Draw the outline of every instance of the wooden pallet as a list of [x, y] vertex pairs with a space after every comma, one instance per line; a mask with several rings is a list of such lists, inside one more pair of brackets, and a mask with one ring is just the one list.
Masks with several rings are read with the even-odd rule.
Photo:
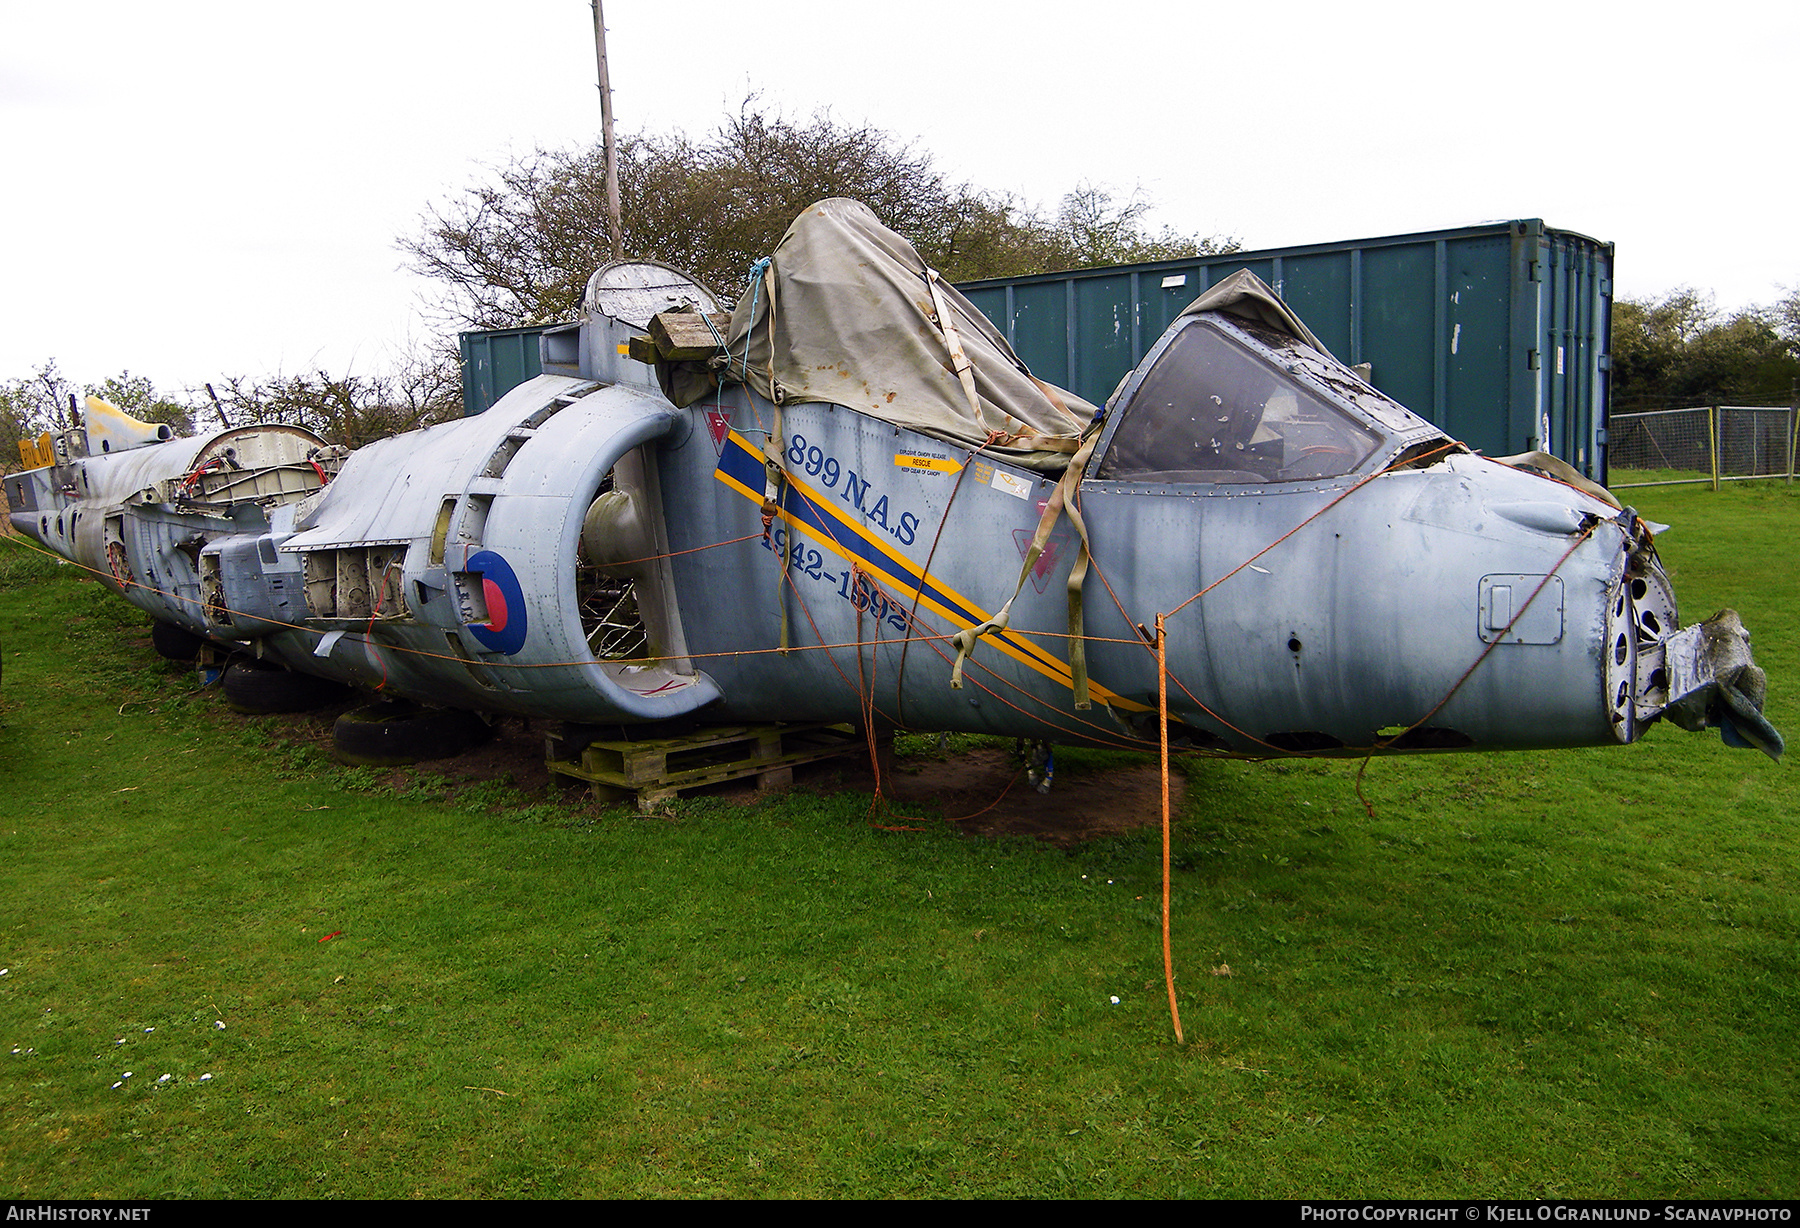
[[639, 813], [650, 813], [658, 803], [678, 796], [683, 791], [755, 776], [761, 789], [791, 788], [794, 766], [838, 755], [867, 752], [867, 741], [850, 726], [820, 723], [714, 727], [685, 736], [641, 740], [595, 741], [582, 750], [579, 761], [558, 757], [560, 746], [554, 739], [547, 743], [546, 767], [553, 773], [588, 782], [594, 796], [606, 802], [635, 798]]

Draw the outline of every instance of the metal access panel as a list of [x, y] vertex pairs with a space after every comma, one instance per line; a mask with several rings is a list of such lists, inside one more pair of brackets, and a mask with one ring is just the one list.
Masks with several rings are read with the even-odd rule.
[[1001, 329], [1036, 375], [1102, 403], [1188, 303], [1237, 269], [1248, 269], [1273, 287], [1338, 358], [1351, 365], [1368, 363], [1374, 385], [1453, 435], [1490, 456], [1544, 449], [1605, 482], [1613, 246], [1530, 219], [1448, 230], [962, 284], [959, 288]]
[[1534, 644], [1545, 645], [1560, 643], [1564, 629], [1564, 585], [1560, 576], [1546, 574], [1501, 574], [1483, 576], [1479, 583], [1478, 610], [1478, 634], [1484, 643]]

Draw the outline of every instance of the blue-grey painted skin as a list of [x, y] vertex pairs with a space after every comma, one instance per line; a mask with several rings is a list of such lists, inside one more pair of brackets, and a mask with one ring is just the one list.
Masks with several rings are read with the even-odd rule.
[[[1080, 541], [1066, 520], [1023, 585], [1008, 630], [979, 640], [960, 689], [952, 689], [950, 634], [985, 620], [1009, 599], [1055, 479], [830, 404], [771, 405], [737, 384], [682, 410], [663, 398], [650, 368], [626, 362], [528, 381], [481, 415], [375, 443], [337, 463], [301, 439], [270, 464], [331, 482], [246, 487], [255, 499], [201, 498], [219, 475], [194, 475], [222, 434], [88, 456], [75, 432], [58, 464], [7, 478], [15, 527], [92, 569], [149, 612], [299, 670], [434, 704], [598, 725], [671, 719], [850, 721], [1114, 745], [1155, 745], [1158, 671], [1145, 631], [1168, 616], [1169, 705], [1179, 738], [1247, 754], [1352, 753], [1368, 747], [1407, 750], [1548, 747], [1629, 741], [1672, 700], [1657, 655], [1678, 625], [1673, 595], [1637, 518], [1568, 485], [1471, 455], [1328, 360], [1279, 354], [1230, 319], [1178, 323], [1120, 390], [1079, 493], [1095, 561], [1082, 592], [1093, 703], [1078, 708], [1069, 670], [1067, 581]], [[1117, 476], [1134, 395], [1182, 325], [1222, 331], [1342, 417], [1361, 444], [1293, 449], [1332, 458], [1368, 451], [1331, 475]], [[594, 576], [631, 579], [644, 647], [619, 660], [595, 654]], [[619, 335], [620, 321], [593, 316], [588, 328]], [[779, 509], [764, 533], [764, 501], [772, 486]]]
[[[1157, 668], [1143, 629], [1168, 612], [1169, 709], [1197, 741], [1250, 753], [1368, 747], [1422, 720], [1432, 733], [1411, 738], [1411, 748], [1536, 747], [1618, 742], [1635, 733], [1639, 705], [1609, 702], [1605, 661], [1631, 553], [1643, 530], [1617, 509], [1559, 483], [1461, 452], [1371, 478], [1405, 448], [1449, 444], [1424, 422], [1406, 421], [1358, 470], [1326, 480], [1248, 485], [1086, 480], [1080, 497], [1097, 569], [1083, 588], [1094, 706], [1078, 711], [1067, 681], [1066, 581], [1079, 541], [1066, 523], [1052, 538], [1052, 561], [1024, 584], [1004, 644], [982, 640], [961, 691], [948, 687], [950, 647], [941, 639], [905, 644], [915, 589], [877, 571], [883, 593], [858, 621], [845, 556], [870, 555], [869, 542], [895, 552], [963, 601], [959, 620], [920, 605], [919, 632], [942, 637], [980, 620], [1008, 599], [1053, 481], [997, 462], [986, 482], [979, 458], [833, 405], [786, 406], [779, 425], [791, 474], [783, 511], [802, 498], [837, 512], [801, 534], [786, 596], [791, 644], [880, 645], [750, 657], [727, 654], [780, 641], [774, 552], [758, 541], [678, 557], [678, 587], [703, 603], [686, 604], [689, 648], [724, 693], [720, 711], [739, 718], [856, 719], [859, 689], [872, 692], [877, 713], [912, 728], [963, 730], [1111, 744], [1156, 734]], [[741, 462], [742, 482], [705, 479], [752, 455], [728, 437], [718, 460], [698, 429], [681, 448], [663, 450], [664, 488], [696, 491], [700, 501], [670, 515], [671, 541], [686, 551], [758, 531], [756, 466]], [[1491, 649], [1481, 633], [1483, 577], [1530, 577], [1532, 587], [1555, 570], [1511, 636]], [[747, 442], [776, 427], [773, 407], [736, 389], [718, 407]], [[1673, 629], [1673, 598], [1652, 560], [1640, 603]], [[958, 474], [895, 462], [921, 453], [963, 464]], [[1104, 443], [1089, 472], [1104, 468]], [[1521, 605], [1531, 589], [1515, 580]]]
[[183, 547], [197, 538], [219, 540], [268, 532], [268, 508], [256, 501], [182, 500], [184, 480], [219, 458], [235, 457], [240, 448], [258, 453], [259, 471], [279, 477], [297, 471], [313, 476], [299, 485], [315, 489], [324, 470], [312, 470], [307, 454], [325, 449], [323, 440], [297, 427], [259, 426], [124, 448], [87, 455], [85, 430], [70, 431], [55, 441], [57, 464], [8, 476], [4, 481], [14, 527], [65, 557], [90, 567], [124, 596], [156, 618], [202, 635], [207, 631], [196, 556]]

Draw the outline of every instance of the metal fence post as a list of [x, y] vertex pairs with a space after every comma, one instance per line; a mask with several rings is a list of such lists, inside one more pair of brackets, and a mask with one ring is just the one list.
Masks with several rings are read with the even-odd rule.
[[1715, 493], [1720, 489], [1719, 462], [1719, 406], [1708, 406], [1709, 447], [1711, 471], [1711, 488]]
[[1789, 447], [1786, 483], [1792, 486], [1795, 475], [1796, 436], [1800, 433], [1800, 403], [1789, 406]]

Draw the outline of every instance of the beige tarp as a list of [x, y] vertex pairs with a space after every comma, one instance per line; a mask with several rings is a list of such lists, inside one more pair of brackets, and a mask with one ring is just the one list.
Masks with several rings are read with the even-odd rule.
[[1182, 311], [1181, 318], [1211, 311], [1219, 311], [1240, 317], [1290, 335], [1323, 354], [1331, 353], [1306, 326], [1267, 285], [1246, 269], [1239, 269], [1209, 289]]
[[[989, 453], [1049, 472], [1063, 469], [1096, 409], [1078, 397], [1036, 381], [993, 325], [952, 286], [936, 280], [910, 243], [883, 225], [865, 205], [850, 199], [829, 199], [811, 206], [791, 225], [771, 257], [770, 268], [741, 296], [728, 333], [731, 373], [777, 403], [831, 402], [970, 448], [987, 444]], [[943, 305], [949, 328], [940, 327], [934, 298]]]
[[[1033, 378], [1001, 334], [954, 288], [942, 282], [907, 241], [880, 223], [866, 206], [850, 199], [830, 199], [811, 206], [789, 227], [766, 266], [739, 300], [728, 335], [730, 373], [776, 403], [832, 402], [914, 430], [1062, 476], [1045, 507], [1011, 599], [990, 619], [956, 634], [952, 686], [960, 686], [963, 666], [982, 636], [1008, 627], [1012, 606], [1057, 522], [1067, 514], [1083, 542], [1068, 579], [1071, 685], [1077, 710], [1089, 708], [1081, 594], [1089, 556], [1086, 530], [1073, 499], [1098, 436], [1082, 437], [1097, 413], [1091, 404]], [[1203, 295], [1184, 314], [1221, 309], [1292, 334], [1322, 351], [1317, 340], [1262, 282], [1241, 271]], [[773, 498], [783, 456], [777, 442], [768, 463]]]

